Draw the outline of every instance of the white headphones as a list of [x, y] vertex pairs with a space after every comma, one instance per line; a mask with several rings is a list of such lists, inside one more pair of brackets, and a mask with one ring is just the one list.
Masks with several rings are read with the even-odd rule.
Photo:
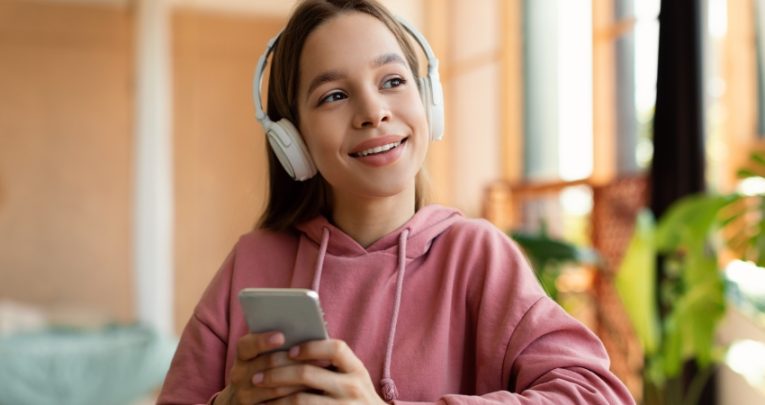
[[[261, 97], [261, 84], [267, 58], [272, 51], [281, 33], [279, 33], [269, 41], [265, 51], [259, 59], [253, 81], [253, 95], [256, 112], [256, 117], [263, 126], [270, 145], [275, 154], [287, 173], [294, 179], [300, 181], [309, 179], [315, 175], [317, 171], [312, 159], [296, 127], [288, 120], [283, 118], [276, 122], [271, 121], [262, 106]], [[430, 129], [431, 140], [442, 140], [444, 121], [444, 114], [443, 93], [438, 71], [438, 61], [426, 39], [412, 25], [398, 17], [398, 22], [412, 35], [423, 50], [427, 58], [427, 76], [417, 78], [419, 90], [424, 106]]]

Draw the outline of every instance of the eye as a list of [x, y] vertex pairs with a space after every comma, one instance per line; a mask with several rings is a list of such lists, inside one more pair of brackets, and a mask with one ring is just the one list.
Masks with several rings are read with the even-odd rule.
[[406, 80], [402, 78], [398, 77], [394, 77], [394, 78], [389, 79], [384, 82], [382, 88], [386, 89], [395, 88], [400, 86], [406, 83]]
[[321, 105], [341, 100], [347, 98], [345, 94], [343, 92], [339, 91], [335, 91], [328, 94], [319, 100], [319, 105]]

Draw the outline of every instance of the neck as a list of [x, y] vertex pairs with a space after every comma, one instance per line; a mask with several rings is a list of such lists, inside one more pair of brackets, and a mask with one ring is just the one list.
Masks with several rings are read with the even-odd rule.
[[336, 198], [334, 202], [333, 219], [336, 226], [341, 229], [365, 248], [389, 233], [406, 223], [415, 213], [415, 195], [413, 186], [410, 191], [406, 191], [395, 196], [383, 198], [360, 198], [356, 195], [351, 198]]

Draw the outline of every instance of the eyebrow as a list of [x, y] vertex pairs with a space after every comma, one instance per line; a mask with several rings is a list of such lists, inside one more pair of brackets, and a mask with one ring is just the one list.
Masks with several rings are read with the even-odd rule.
[[[325, 83], [342, 79], [346, 77], [345, 73], [335, 70], [331, 70], [320, 74], [311, 80], [305, 97], [309, 97], [315, 88]], [[378, 68], [384, 65], [392, 63], [398, 63], [405, 66], [407, 65], [403, 58], [398, 53], [386, 53], [376, 57], [371, 63], [372, 68]]]
[[395, 53], [387, 53], [376, 57], [372, 63], [372, 67], [379, 67], [389, 63], [398, 63], [406, 66], [406, 62], [404, 60], [399, 54]]

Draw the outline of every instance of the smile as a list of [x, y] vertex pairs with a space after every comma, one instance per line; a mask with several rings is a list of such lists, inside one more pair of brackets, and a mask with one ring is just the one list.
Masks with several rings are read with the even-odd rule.
[[406, 142], [407, 138], [405, 138], [400, 141], [386, 144], [350, 154], [351, 157], [359, 158], [368, 157], [366, 156], [381, 154], [387, 152], [396, 148], [405, 142]]

